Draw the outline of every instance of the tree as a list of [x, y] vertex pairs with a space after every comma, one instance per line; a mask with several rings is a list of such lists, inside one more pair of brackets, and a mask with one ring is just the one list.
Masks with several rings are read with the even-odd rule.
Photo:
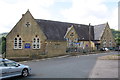
[[120, 45], [120, 37], [117, 37], [116, 39], [117, 45]]
[[2, 54], [2, 38], [0, 38], [0, 54]]
[[4, 37], [3, 36], [0, 40], [0, 53], [3, 55], [5, 55], [4, 57], [6, 57], [6, 42], [6, 38]]
[[112, 29], [111, 30], [113, 35], [117, 44], [118, 47], [120, 44], [120, 31]]

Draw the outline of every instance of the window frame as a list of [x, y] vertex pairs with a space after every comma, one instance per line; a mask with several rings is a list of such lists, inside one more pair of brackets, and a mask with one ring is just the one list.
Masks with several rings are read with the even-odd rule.
[[41, 41], [39, 37], [37, 36], [38, 37], [34, 37], [32, 41], [32, 49], [40, 49], [41, 47], [40, 41]]
[[14, 44], [14, 49], [23, 49], [23, 42], [21, 37], [17, 35], [14, 39], [14, 43], [13, 46]]

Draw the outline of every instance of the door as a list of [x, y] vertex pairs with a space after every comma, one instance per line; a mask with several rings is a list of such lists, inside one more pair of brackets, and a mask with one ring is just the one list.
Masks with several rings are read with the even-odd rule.
[[14, 76], [21, 75], [21, 68], [19, 67], [14, 66], [10, 66], [9, 69], [9, 74], [10, 76]]
[[9, 75], [9, 69], [5, 63], [4, 61], [2, 62], [0, 62], [0, 78], [5, 77]]

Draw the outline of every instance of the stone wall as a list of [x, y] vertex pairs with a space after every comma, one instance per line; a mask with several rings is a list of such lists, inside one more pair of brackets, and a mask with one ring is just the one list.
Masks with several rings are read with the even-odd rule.
[[45, 51], [49, 57], [56, 56], [64, 55], [67, 54], [66, 51], [66, 41], [48, 41], [46, 45], [46, 51]]

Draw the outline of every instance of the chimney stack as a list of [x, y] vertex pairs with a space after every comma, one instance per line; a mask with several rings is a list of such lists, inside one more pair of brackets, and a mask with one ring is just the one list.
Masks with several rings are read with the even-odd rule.
[[22, 18], [24, 15], [25, 14], [22, 14]]

